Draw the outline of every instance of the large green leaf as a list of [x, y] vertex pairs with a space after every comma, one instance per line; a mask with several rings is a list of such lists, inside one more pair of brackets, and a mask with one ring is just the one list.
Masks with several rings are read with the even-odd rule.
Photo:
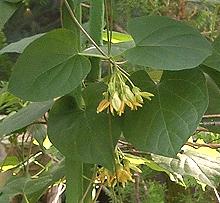
[[213, 43], [213, 54], [207, 58], [204, 62], [205, 65], [209, 67], [213, 68], [219, 71], [220, 71], [220, 37], [218, 37]]
[[96, 110], [97, 106], [103, 96], [102, 94], [105, 90], [106, 86], [99, 84], [93, 84], [86, 88], [84, 92], [84, 96], [86, 105], [86, 109], [83, 111], [78, 108], [73, 98], [71, 97], [65, 97], [56, 102], [49, 114], [48, 131], [49, 137], [51, 141], [58, 150], [66, 156], [70, 154], [80, 160], [84, 162], [93, 163], [98, 163], [103, 165], [108, 168], [112, 168], [113, 158], [112, 150], [113, 150], [118, 138], [120, 135], [120, 130], [119, 123], [113, 118], [109, 115], [105, 113], [96, 114]]
[[74, 34], [69, 30], [63, 29], [59, 29], [50, 32], [37, 39], [27, 47], [21, 56], [19, 57], [9, 82], [9, 91], [21, 98], [32, 101], [44, 101], [67, 94], [77, 87], [90, 71], [90, 62], [86, 57], [78, 55], [77, 51], [74, 47]]
[[24, 38], [16, 42], [10, 44], [0, 50], [0, 54], [9, 53], [22, 53], [27, 46], [35, 40], [40, 37], [44, 35], [44, 33], [40, 34], [38, 34], [30, 37]]
[[146, 101], [143, 107], [136, 111], [128, 111], [125, 116], [124, 120], [123, 131], [125, 137], [135, 146], [140, 149], [158, 154], [169, 156], [175, 156], [185, 142], [196, 129], [208, 105], [208, 99], [205, 79], [202, 73], [198, 70], [187, 70], [183, 71], [168, 71], [164, 73], [159, 84], [154, 84], [149, 77], [144, 71], [140, 71], [134, 74], [133, 77], [135, 84], [144, 90], [151, 92], [155, 95], [152, 99], [152, 101]]
[[0, 30], [2, 29], [4, 25], [11, 16], [12, 16], [16, 9], [16, 6], [13, 4], [7, 2], [1, 1], [0, 2]]
[[130, 50], [126, 51], [126, 59], [130, 62], [134, 64], [150, 67], [158, 69], [169, 70], [177, 70], [194, 68], [203, 62], [211, 53], [211, 47], [209, 42], [205, 38], [201, 36], [199, 32], [191, 27], [181, 22], [170, 19], [166, 17], [158, 16], [150, 16], [146, 17], [142, 17], [136, 18], [130, 21], [128, 27], [129, 31], [134, 39], [136, 46]]
[[0, 123], [0, 137], [2, 137], [4, 135], [11, 133], [24, 127], [30, 124], [45, 114], [51, 107], [53, 103], [53, 101], [46, 101], [48, 102], [31, 103], [27, 106], [21, 109], [16, 113], [7, 117], [1, 122]]

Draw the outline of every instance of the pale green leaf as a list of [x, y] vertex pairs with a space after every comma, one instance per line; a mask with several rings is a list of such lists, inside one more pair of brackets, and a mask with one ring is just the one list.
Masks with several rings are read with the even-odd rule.
[[[112, 33], [112, 37], [111, 42], [114, 43], [120, 43], [124, 42], [133, 41], [132, 37], [130, 36], [132, 35], [127, 34], [114, 31]], [[107, 35], [107, 31], [103, 31], [103, 35], [102, 37], [104, 41], [108, 41]]]
[[207, 185], [213, 188], [215, 188], [218, 186], [220, 178], [220, 153], [218, 157], [211, 157], [208, 155], [203, 154], [205, 153], [200, 153], [200, 149], [195, 150], [185, 149], [183, 153], [179, 154], [178, 153], [178, 158], [170, 158], [152, 154], [152, 157], [155, 162], [161, 167], [165, 169], [175, 176], [177, 175], [184, 176], [191, 176], [195, 178], [200, 183]]

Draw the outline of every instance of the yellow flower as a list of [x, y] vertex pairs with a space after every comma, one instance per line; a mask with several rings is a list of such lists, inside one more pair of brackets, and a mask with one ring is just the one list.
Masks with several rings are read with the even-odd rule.
[[116, 178], [118, 182], [122, 183], [122, 186], [125, 187], [125, 184], [129, 181], [135, 182], [134, 181], [132, 178], [132, 173], [131, 175], [130, 171], [125, 170], [123, 166], [120, 164], [119, 163], [116, 167]]
[[97, 108], [97, 113], [99, 113], [106, 109], [107, 108], [109, 108], [107, 107], [111, 104], [110, 103], [107, 99], [103, 99], [99, 104]]

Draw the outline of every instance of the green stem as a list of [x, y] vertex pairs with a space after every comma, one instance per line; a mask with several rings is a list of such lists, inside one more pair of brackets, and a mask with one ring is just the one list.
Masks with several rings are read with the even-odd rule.
[[74, 22], [82, 32], [89, 40], [97, 49], [102, 55], [108, 58], [109, 58], [107, 54], [105, 54], [105, 53], [98, 45], [91, 37], [87, 32], [82, 26], [78, 20], [77, 19], [74, 12], [71, 8], [67, 0], [64, 0], [65, 6], [66, 6], [69, 13], [71, 17]]
[[83, 173], [87, 178], [84, 177], [83, 179], [84, 183], [83, 181], [84, 192], [83, 190], [84, 193], [80, 202], [81, 203], [91, 203], [92, 201], [92, 195], [93, 185], [96, 174], [96, 165], [92, 164], [90, 164], [84, 163], [83, 168]]
[[67, 2], [70, 9], [74, 12], [76, 20], [80, 23], [81, 23], [81, 1], [79, 0], [70, 0], [69, 3], [66, 1], [62, 1], [61, 8], [61, 19], [62, 27], [69, 29], [74, 33], [75, 45], [74, 47], [80, 51], [81, 49], [81, 40], [80, 31], [78, 27], [75, 23], [74, 24], [71, 17], [69, 14], [69, 9], [65, 6], [63, 6], [63, 2], [66, 6], [66, 2]]
[[83, 173], [83, 163], [80, 161], [74, 161], [72, 155], [67, 155], [65, 161], [65, 166], [66, 182], [67, 180], [66, 187], [66, 193], [67, 203], [79, 203], [80, 199], [82, 198], [83, 188], [83, 177], [82, 179]]

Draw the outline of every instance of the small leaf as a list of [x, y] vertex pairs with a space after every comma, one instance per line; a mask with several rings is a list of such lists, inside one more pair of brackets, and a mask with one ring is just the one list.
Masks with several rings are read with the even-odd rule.
[[144, 71], [139, 71], [133, 75], [133, 82], [144, 91], [149, 91], [155, 95], [152, 99], [152, 101], [145, 101], [144, 106], [136, 111], [127, 111], [127, 112], [124, 118], [123, 132], [126, 139], [139, 149], [167, 156], [175, 156], [186, 141], [196, 129], [203, 115], [207, 108], [208, 103], [208, 99], [205, 79], [201, 71], [197, 70], [186, 70], [188, 71], [168, 72], [164, 72], [160, 83], [155, 85]]
[[96, 114], [96, 110], [97, 106], [100, 100], [102, 100], [103, 95], [102, 94], [106, 89], [105, 85], [97, 84], [93, 84], [86, 88], [84, 92], [84, 96], [86, 105], [86, 109], [84, 111], [80, 110], [72, 97], [65, 97], [57, 101], [52, 109], [49, 114], [48, 131], [49, 137], [54, 146], [62, 153], [66, 156], [69, 154], [76, 157], [76, 160], [80, 160], [84, 162], [91, 163], [97, 163], [112, 169], [113, 159], [113, 150], [116, 143], [120, 135], [120, 124], [113, 118], [109, 115], [105, 113]]
[[24, 127], [25, 127], [33, 122], [42, 116], [50, 109], [53, 104], [53, 101], [46, 101], [48, 102], [32, 103], [31, 103], [27, 106], [21, 109], [16, 113], [7, 117], [1, 122], [0, 123], [0, 137], [11, 133]]
[[133, 64], [135, 64], [150, 67], [157, 69], [170, 70], [175, 70], [188, 69], [196, 67], [204, 61], [212, 53], [210, 44], [198, 31], [187, 25], [181, 22], [170, 19], [166, 17], [158, 16], [149, 16], [147, 17], [142, 17], [136, 18], [131, 21], [128, 26], [129, 31], [134, 39], [136, 46], [133, 48], [125, 52], [126, 59]]
[[90, 62], [86, 57], [78, 55], [77, 51], [74, 47], [74, 34], [69, 30], [59, 29], [50, 32], [37, 39], [27, 47], [16, 63], [11, 77], [9, 83], [9, 91], [25, 100], [34, 101], [45, 101], [60, 96], [62, 96], [70, 92], [80, 85], [82, 81], [90, 71]]
[[[113, 31], [112, 33], [112, 37], [111, 42], [114, 43], [120, 43], [124, 42], [133, 41], [132, 37], [131, 36], [131, 35], [123, 33]], [[107, 31], [103, 31], [103, 36], [102, 36], [104, 41], [108, 41], [107, 35]]]
[[38, 34], [30, 37], [24, 38], [16, 42], [10, 44], [0, 50], [0, 54], [9, 53], [22, 53], [27, 46], [35, 40], [44, 35], [44, 33], [42, 34]]

